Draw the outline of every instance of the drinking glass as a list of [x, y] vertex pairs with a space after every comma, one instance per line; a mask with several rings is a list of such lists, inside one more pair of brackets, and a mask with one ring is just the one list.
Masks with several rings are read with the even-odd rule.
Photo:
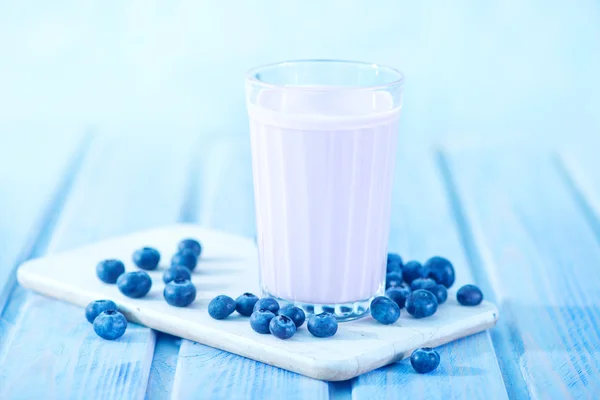
[[261, 290], [264, 295], [301, 306], [309, 313], [332, 312], [340, 320], [355, 319], [365, 314], [373, 297], [384, 294], [393, 175], [396, 153], [399, 117], [402, 101], [403, 75], [393, 68], [369, 63], [332, 60], [299, 60], [266, 65], [251, 70], [246, 77], [247, 108], [249, 113]]

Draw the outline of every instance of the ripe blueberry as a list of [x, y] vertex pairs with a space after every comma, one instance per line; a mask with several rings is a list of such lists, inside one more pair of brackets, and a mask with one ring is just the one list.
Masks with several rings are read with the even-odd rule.
[[96, 272], [99, 279], [106, 283], [112, 284], [116, 283], [119, 276], [125, 272], [125, 268], [124, 264], [120, 261], [115, 259], [109, 259], [101, 261], [97, 264], [96, 268]]
[[159, 263], [160, 259], [160, 253], [156, 249], [149, 247], [143, 247], [143, 248], [136, 250], [133, 255], [133, 260], [136, 265], [140, 268], [146, 270], [152, 270], [156, 269]]
[[404, 265], [403, 270], [403, 278], [406, 283], [411, 284], [413, 280], [424, 277], [424, 270], [422, 266], [419, 262], [415, 261], [409, 261]]
[[240, 314], [244, 316], [249, 316], [253, 313], [254, 306], [259, 299], [257, 296], [251, 293], [245, 293], [241, 295], [236, 299], [236, 311]]
[[415, 371], [422, 374], [430, 372], [435, 370], [439, 366], [440, 362], [440, 356], [434, 349], [430, 348], [419, 348], [414, 351], [411, 356], [410, 359], [411, 364]]
[[163, 282], [166, 284], [176, 279], [184, 279], [191, 280], [191, 274], [189, 268], [182, 266], [178, 265], [170, 267], [164, 271], [163, 276]]
[[397, 304], [401, 308], [405, 307], [406, 298], [410, 293], [411, 291], [409, 287], [405, 285], [395, 287], [391, 287], [386, 290], [385, 295]]
[[171, 262], [171, 266], [182, 266], [187, 267], [191, 272], [196, 267], [198, 258], [197, 258], [196, 254], [193, 250], [185, 248], [181, 250], [172, 257]]
[[280, 308], [280, 306], [278, 302], [273, 298], [260, 298], [255, 304], [253, 308], [253, 311], [264, 309], [271, 311], [272, 313], [277, 314]]
[[401, 285], [402, 283], [402, 272], [400, 269], [399, 271], [393, 272], [386, 274], [386, 290], [390, 287], [396, 287]]
[[93, 323], [96, 317], [101, 313], [105, 311], [111, 310], [115, 311], [117, 310], [117, 306], [113, 301], [109, 300], [97, 300], [88, 304], [85, 310], [85, 315], [87, 320], [91, 323]]
[[419, 289], [429, 290], [433, 288], [437, 285], [437, 282], [432, 279], [428, 278], [418, 278], [414, 280], [413, 280], [410, 286], [412, 291]]
[[302, 309], [291, 304], [289, 304], [280, 309], [279, 315], [284, 315], [290, 318], [294, 323], [297, 328], [298, 328], [304, 324], [306, 316]]
[[196, 297], [196, 288], [190, 280], [178, 278], [166, 284], [163, 293], [165, 300], [169, 305], [179, 307], [186, 307], [194, 301]]
[[432, 315], [436, 312], [438, 307], [438, 303], [436, 298], [430, 291], [419, 289], [410, 293], [406, 300], [406, 308], [407, 312], [415, 318], [423, 318], [428, 317]]
[[236, 303], [231, 297], [224, 295], [219, 295], [212, 299], [208, 306], [208, 312], [211, 317], [215, 319], [223, 319], [231, 315], [236, 308]]
[[402, 272], [402, 266], [396, 262], [392, 261], [392, 262], [387, 263], [386, 273], [388, 274], [394, 272]]
[[269, 330], [271, 334], [282, 340], [290, 338], [296, 333], [297, 327], [292, 319], [284, 315], [278, 315], [271, 319], [269, 325]]
[[447, 288], [449, 288], [454, 284], [455, 278], [455, 272], [454, 268], [450, 262], [446, 259], [442, 257], [437, 256], [429, 259], [424, 265], [424, 275], [425, 277], [434, 279], [437, 283], [442, 284]]
[[387, 259], [387, 263], [389, 264], [391, 263], [395, 263], [402, 267], [403, 263], [401, 256], [396, 253], [388, 253]]
[[400, 316], [400, 307], [395, 302], [388, 298], [383, 296], [379, 296], [372, 300], [370, 307], [371, 315], [374, 319], [381, 323], [386, 325], [395, 323]]
[[438, 302], [438, 304], [442, 304], [446, 301], [448, 296], [448, 292], [445, 286], [440, 284], [436, 284], [436, 286], [432, 288], [427, 290], [431, 291], [435, 296]]
[[184, 239], [178, 243], [178, 251], [183, 251], [181, 250], [187, 249], [191, 250], [196, 256], [196, 258], [199, 258], [201, 254], [202, 250], [202, 246], [201, 245], [198, 241], [194, 239], [188, 238], [189, 239]]
[[250, 324], [253, 330], [258, 333], [262, 334], [266, 334], [270, 333], [270, 324], [271, 320], [275, 317], [274, 313], [270, 311], [265, 309], [261, 309], [253, 312], [250, 317]]
[[476, 306], [480, 304], [483, 299], [483, 295], [481, 291], [478, 287], [474, 285], [469, 284], [463, 286], [458, 290], [457, 295], [457, 299], [460, 304], [464, 306]]
[[140, 298], [146, 295], [150, 290], [152, 285], [152, 281], [149, 275], [143, 271], [136, 271], [122, 274], [117, 281], [117, 285], [120, 291], [126, 296], [133, 298]]
[[337, 331], [338, 327], [338, 323], [334, 315], [330, 313], [324, 312], [323, 313], [311, 316], [308, 321], [307, 327], [310, 333], [314, 336], [321, 338], [329, 337], [334, 335]]
[[125, 333], [127, 326], [127, 320], [119, 311], [113, 310], [107, 310], [99, 314], [95, 319], [93, 323], [93, 328], [97, 335], [107, 340], [114, 340], [120, 337]]

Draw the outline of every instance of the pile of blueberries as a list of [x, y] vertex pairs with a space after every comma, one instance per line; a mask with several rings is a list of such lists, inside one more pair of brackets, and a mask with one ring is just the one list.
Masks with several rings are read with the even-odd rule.
[[[244, 293], [235, 300], [227, 295], [220, 295], [211, 300], [208, 307], [208, 312], [211, 317], [219, 320], [227, 317], [236, 311], [241, 315], [250, 317], [250, 326], [256, 332], [262, 334], [271, 334], [280, 339], [290, 339], [304, 323], [306, 319], [306, 315], [302, 309], [291, 304], [280, 308], [280, 304], [273, 298], [264, 298], [260, 299], [252, 293]], [[323, 338], [332, 336], [337, 332], [338, 322], [333, 314], [324, 312], [310, 317], [307, 324], [308, 331], [316, 337]]]
[[[430, 258], [423, 265], [415, 260], [404, 264], [402, 258], [397, 254], [389, 252], [387, 260], [386, 287], [385, 295], [374, 298], [370, 305], [371, 316], [380, 323], [388, 325], [397, 322], [402, 308], [406, 307], [406, 311], [413, 317], [418, 319], [429, 317], [435, 314], [439, 305], [445, 303], [448, 297], [448, 290], [455, 282], [455, 269], [449, 260], [438, 256]], [[224, 319], [235, 311], [244, 316], [249, 316], [252, 329], [258, 333], [271, 334], [280, 339], [290, 339], [305, 322], [306, 316], [302, 309], [290, 304], [280, 309], [279, 303], [273, 298], [260, 298], [250, 293], [244, 293], [235, 300], [227, 295], [219, 295], [210, 302], [207, 312], [215, 319]], [[309, 332], [316, 337], [331, 337], [337, 332], [338, 324], [334, 314], [326, 312], [310, 316], [307, 325]], [[418, 373], [426, 373], [435, 370], [440, 362], [439, 354], [432, 348], [421, 348], [414, 351], [411, 356], [411, 364]], [[457, 301], [464, 306], [477, 306], [483, 301], [482, 291], [474, 285], [465, 285], [457, 291]]]
[[[429, 259], [423, 265], [417, 261], [411, 261], [404, 264], [402, 258], [397, 254], [389, 252], [387, 262], [386, 287], [385, 296], [378, 297], [373, 300], [370, 307], [372, 318], [383, 324], [391, 324], [396, 322], [400, 316], [400, 310], [404, 307], [411, 316], [418, 319], [433, 316], [436, 312], [439, 305], [445, 303], [448, 297], [448, 289], [455, 283], [455, 270], [450, 261], [442, 257], [436, 256]], [[482, 291], [476, 285], [465, 285], [457, 291], [457, 301], [464, 306], [477, 306], [483, 301]]]
[[[385, 296], [376, 297], [370, 304], [371, 316], [380, 323], [388, 325], [398, 321], [402, 307], [414, 318], [426, 318], [435, 314], [439, 305], [447, 301], [449, 288], [454, 284], [455, 278], [454, 266], [447, 259], [438, 256], [430, 258], [423, 265], [415, 260], [405, 263], [398, 254], [389, 253], [387, 259], [386, 287]], [[244, 293], [235, 300], [227, 295], [219, 295], [210, 301], [207, 312], [214, 319], [223, 320], [236, 311], [241, 315], [249, 317], [251, 329], [260, 334], [271, 334], [280, 339], [290, 339], [307, 319], [302, 309], [291, 304], [281, 307], [274, 298], [259, 298], [251, 293]], [[160, 253], [152, 247], [143, 247], [133, 253], [133, 261], [142, 271], [125, 272], [125, 266], [120, 260], [112, 259], [103, 260], [96, 266], [96, 274], [104, 283], [115, 284], [124, 295], [133, 298], [141, 298], [148, 294], [152, 286], [152, 279], [144, 270], [156, 270], [160, 260]], [[195, 268], [202, 251], [200, 243], [194, 239], [183, 239], [178, 245], [176, 254], [171, 258], [171, 265], [163, 274], [164, 287], [163, 296], [168, 304], [178, 307], [186, 307], [196, 299], [196, 288], [191, 281], [191, 273]], [[85, 314], [88, 321], [93, 324], [95, 332], [104, 339], [113, 340], [123, 336], [127, 327], [127, 320], [118, 310], [116, 304], [110, 300], [97, 300], [87, 306]], [[309, 317], [306, 328], [315, 337], [324, 338], [334, 336], [338, 329], [338, 322], [332, 313], [325, 312]], [[419, 374], [434, 371], [440, 363], [439, 354], [432, 348], [420, 348], [413, 352], [410, 359], [413, 367]], [[457, 301], [464, 306], [478, 306], [484, 299], [481, 291], [476, 285], [465, 285], [457, 291]]]
[[[152, 280], [148, 273], [144, 271], [154, 270], [158, 267], [160, 260], [160, 254], [156, 249], [149, 247], [144, 247], [133, 252], [133, 263], [143, 271], [125, 272], [125, 267], [122, 261], [114, 259], [109, 259], [99, 262], [96, 267], [96, 273], [99, 279], [108, 284], [116, 284], [120, 292], [130, 298], [140, 298], [146, 296], [152, 287]], [[176, 307], [185, 307], [191, 304], [196, 298], [196, 288], [191, 281], [191, 273], [195, 268], [202, 251], [202, 245], [195, 239], [185, 239], [179, 242], [176, 253], [171, 259], [171, 266], [163, 273], [163, 280], [165, 284], [163, 295], [167, 303]], [[125, 333], [127, 325], [126, 318], [119, 312], [115, 303], [110, 300], [98, 300], [89, 304], [86, 308], [86, 319], [93, 324], [95, 333], [106, 340], [114, 340], [120, 337]]]
[[[397, 254], [389, 252], [387, 262], [386, 287], [385, 296], [378, 297], [373, 300], [370, 307], [371, 315], [374, 319], [383, 324], [391, 324], [396, 322], [400, 315], [400, 309], [406, 306], [406, 311], [412, 316], [417, 319], [433, 316], [436, 312], [439, 305], [445, 303], [448, 297], [447, 289], [455, 283], [455, 271], [451, 262], [442, 257], [436, 256], [429, 259], [423, 265], [417, 261], [411, 261], [404, 264], [402, 258]], [[411, 364], [417, 373], [427, 373], [436, 369], [440, 362], [439, 354], [432, 348], [421, 348], [414, 351], [410, 358]], [[457, 292], [457, 301], [464, 306], [477, 306], [483, 301], [483, 295], [480, 289], [474, 285], [464, 285]]]

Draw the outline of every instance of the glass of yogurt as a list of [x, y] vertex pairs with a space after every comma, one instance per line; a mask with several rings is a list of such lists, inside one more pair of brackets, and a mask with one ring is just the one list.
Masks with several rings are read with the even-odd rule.
[[391, 204], [391, 195], [398, 134], [398, 124], [402, 102], [403, 75], [395, 69], [377, 64], [332, 60], [298, 60], [261, 66], [249, 71], [246, 78], [247, 105], [250, 123], [252, 158], [261, 289], [264, 295], [302, 307], [309, 313], [332, 312], [340, 321], [358, 318], [367, 312], [371, 299], [384, 293]]

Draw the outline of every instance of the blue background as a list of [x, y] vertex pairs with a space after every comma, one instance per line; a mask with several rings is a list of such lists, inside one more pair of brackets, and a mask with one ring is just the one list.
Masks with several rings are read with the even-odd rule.
[[596, 138], [600, 125], [600, 14], [598, 2], [590, 0], [563, 1], [511, 0], [488, 2], [469, 0], [431, 2], [399, 1], [90, 1], [29, 1], [5, 0], [0, 5], [0, 124], [3, 134], [17, 127], [68, 124], [96, 127], [101, 132], [105, 125], [131, 126], [131, 131], [143, 131], [144, 123], [176, 130], [189, 126], [226, 135], [247, 135], [243, 87], [244, 72], [253, 65], [287, 59], [306, 58], [342, 58], [389, 64], [402, 70], [407, 75], [402, 133], [412, 141], [479, 144], [502, 143], [556, 143], [565, 138]]

